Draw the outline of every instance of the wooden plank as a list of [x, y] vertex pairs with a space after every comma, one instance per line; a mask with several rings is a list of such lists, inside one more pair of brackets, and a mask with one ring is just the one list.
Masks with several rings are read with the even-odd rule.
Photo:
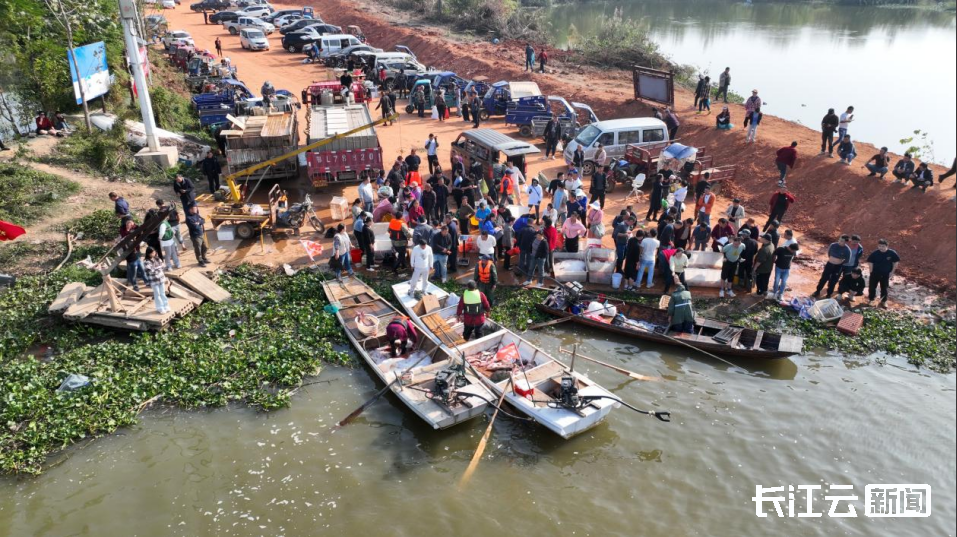
[[48, 308], [48, 313], [61, 313], [80, 301], [89, 288], [81, 282], [66, 283], [57, 296]]
[[82, 299], [65, 310], [63, 314], [65, 318], [72, 319], [81, 319], [94, 312], [107, 301], [106, 291], [103, 285], [101, 285], [84, 295]]
[[90, 324], [95, 324], [115, 328], [139, 331], [145, 331], [149, 330], [149, 326], [143, 322], [130, 319], [124, 319], [110, 316], [106, 316], [97, 314], [93, 314], [84, 318], [79, 322]]
[[179, 276], [175, 276], [178, 282], [207, 299], [218, 303], [229, 299], [232, 296], [226, 290], [216, 284], [197, 270], [193, 269], [185, 272]]
[[203, 303], [203, 297], [191, 291], [185, 287], [175, 282], [171, 282], [169, 289], [169, 293], [171, 297], [188, 300], [197, 306]]
[[420, 317], [428, 314], [441, 308], [437, 298], [433, 295], [425, 295], [416, 305], [413, 311]]
[[763, 330], [759, 330], [756, 337], [755, 341], [752, 347], [752, 349], [756, 350], [760, 350], [761, 348], [761, 344], [765, 333]]

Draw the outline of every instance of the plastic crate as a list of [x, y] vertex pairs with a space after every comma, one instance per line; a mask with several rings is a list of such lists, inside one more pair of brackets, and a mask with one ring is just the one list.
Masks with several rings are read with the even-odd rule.
[[336, 221], [341, 221], [346, 219], [350, 212], [349, 207], [349, 203], [347, 199], [343, 197], [335, 196], [330, 203], [331, 218]]
[[830, 322], [841, 318], [844, 314], [844, 308], [834, 299], [826, 299], [817, 301], [809, 308], [808, 312], [812, 319], [821, 322]]
[[837, 325], [837, 330], [842, 333], [851, 336], [857, 336], [862, 327], [864, 319], [862, 315], [856, 312], [847, 311], [843, 315]]

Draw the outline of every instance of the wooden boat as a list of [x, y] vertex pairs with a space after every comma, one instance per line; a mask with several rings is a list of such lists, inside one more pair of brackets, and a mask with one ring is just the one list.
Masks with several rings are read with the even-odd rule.
[[[339, 306], [336, 316], [353, 346], [379, 379], [387, 384], [402, 376], [403, 380], [392, 385], [391, 391], [416, 414], [435, 429], [444, 429], [482, 415], [494, 397], [482, 381], [473, 373], [465, 372], [463, 386], [452, 388], [450, 397], [437, 397], [436, 379], [441, 378], [448, 384], [454, 384], [454, 377], [450, 380], [447, 375], [451, 367], [461, 363], [461, 358], [439, 345], [431, 334], [421, 334], [415, 348], [404, 356], [391, 358], [385, 328], [393, 318], [403, 315], [362, 281], [352, 277], [348, 282], [323, 282], [323, 288], [330, 302]], [[378, 319], [378, 330], [360, 329], [359, 313], [373, 316]]]
[[771, 359], [783, 358], [802, 353], [803, 337], [745, 328], [708, 318], [695, 316], [694, 334], [668, 332], [668, 311], [616, 299], [608, 299], [606, 303], [615, 307], [618, 313], [637, 323], [611, 324], [611, 317], [604, 317], [600, 320], [574, 314], [566, 310], [563, 304], [564, 294], [560, 289], [549, 295], [543, 302], [535, 305], [540, 311], [559, 317], [574, 317], [570, 322], [596, 329], [672, 346], [682, 346], [676, 339], [693, 347], [716, 354], [750, 358]]
[[[507, 387], [510, 373], [514, 383], [520, 383], [532, 390], [529, 397], [518, 394], [513, 387], [507, 390], [504, 399], [521, 412], [563, 438], [568, 439], [597, 425], [615, 408], [620, 406], [615, 396], [580, 373], [569, 371], [567, 367], [527, 341], [491, 320], [486, 321], [486, 336], [467, 342], [461, 337], [465, 326], [455, 319], [456, 307], [447, 305], [449, 294], [430, 282], [425, 294], [435, 298], [436, 310], [425, 311], [419, 307], [420, 299], [408, 296], [409, 282], [403, 282], [393, 286], [393, 292], [410, 318], [426, 332], [435, 337], [446, 350], [464, 355], [497, 399]], [[502, 373], [491, 365], [482, 365], [482, 357], [494, 354], [513, 345], [525, 369]], [[577, 409], [562, 404], [562, 379], [573, 383], [579, 397], [588, 402]]]

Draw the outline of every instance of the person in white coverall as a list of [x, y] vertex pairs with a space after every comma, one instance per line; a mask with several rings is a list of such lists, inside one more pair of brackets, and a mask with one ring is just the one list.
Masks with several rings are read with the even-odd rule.
[[419, 239], [412, 251], [410, 264], [413, 270], [408, 293], [412, 297], [418, 284], [421, 280], [421, 292], [425, 294], [428, 284], [428, 279], [430, 270], [434, 262], [433, 253], [431, 248], [424, 239]]

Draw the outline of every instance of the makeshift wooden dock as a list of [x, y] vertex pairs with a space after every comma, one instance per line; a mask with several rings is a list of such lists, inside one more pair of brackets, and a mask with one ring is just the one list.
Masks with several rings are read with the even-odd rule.
[[65, 320], [135, 331], [162, 330], [175, 319], [186, 315], [207, 300], [221, 302], [230, 298], [230, 294], [196, 269], [181, 270], [167, 272], [169, 284], [167, 291], [170, 311], [163, 314], [156, 312], [152, 291], [148, 289], [135, 290], [128, 286], [125, 279], [105, 276], [104, 283], [94, 288], [75, 281], [66, 284], [48, 308], [49, 313], [62, 316]]

